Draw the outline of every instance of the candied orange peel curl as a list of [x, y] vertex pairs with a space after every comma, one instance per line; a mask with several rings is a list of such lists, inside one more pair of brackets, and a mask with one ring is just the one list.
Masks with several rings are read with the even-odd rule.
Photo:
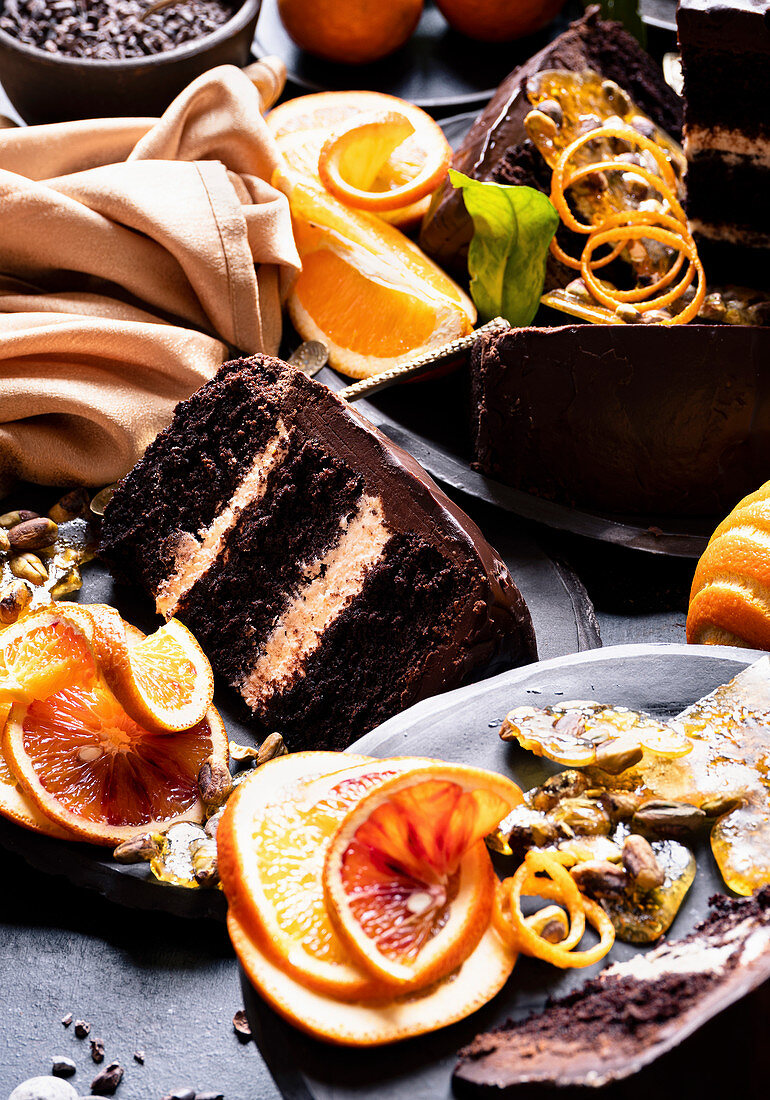
[[[612, 922], [601, 906], [582, 895], [573, 879], [561, 862], [560, 854], [531, 849], [513, 876], [502, 881], [497, 890], [493, 914], [493, 925], [502, 939], [517, 951], [544, 960], [561, 969], [587, 967], [603, 959], [614, 944], [615, 934]], [[524, 916], [521, 906], [521, 895], [545, 898], [559, 903], [567, 909], [570, 923], [569, 932], [560, 943], [552, 943], [538, 931], [533, 918]], [[576, 950], [584, 934], [586, 919], [601, 937], [596, 945], [586, 950]]]

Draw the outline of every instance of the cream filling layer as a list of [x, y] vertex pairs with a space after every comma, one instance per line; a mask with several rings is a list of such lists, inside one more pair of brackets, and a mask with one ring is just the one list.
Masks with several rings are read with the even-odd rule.
[[749, 137], [741, 131], [722, 127], [708, 128], [696, 126], [690, 126], [685, 130], [684, 149], [689, 159], [701, 152], [716, 152], [721, 154], [727, 164], [736, 164], [746, 157], [759, 167], [770, 167], [770, 140], [762, 136]]
[[723, 224], [706, 223], [699, 219], [690, 219], [688, 223], [691, 231], [711, 240], [721, 241], [736, 245], [759, 248], [770, 248], [770, 234], [744, 228]]
[[386, 524], [382, 502], [379, 497], [364, 494], [358, 501], [355, 513], [341, 521], [342, 536], [333, 548], [306, 569], [307, 583], [294, 598], [274, 626], [252, 671], [241, 685], [241, 693], [246, 702], [255, 709], [272, 695], [278, 693], [297, 677], [304, 675], [303, 665], [319, 644], [323, 633], [361, 590], [367, 573], [380, 558], [391, 534]]
[[172, 572], [161, 584], [156, 595], [156, 610], [168, 620], [172, 617], [184, 597], [208, 570], [221, 553], [227, 536], [246, 507], [260, 500], [264, 495], [271, 472], [282, 463], [287, 450], [288, 430], [280, 418], [276, 425], [277, 431], [265, 447], [256, 457], [228, 503], [207, 528], [199, 530], [197, 534], [182, 533], [177, 546]]

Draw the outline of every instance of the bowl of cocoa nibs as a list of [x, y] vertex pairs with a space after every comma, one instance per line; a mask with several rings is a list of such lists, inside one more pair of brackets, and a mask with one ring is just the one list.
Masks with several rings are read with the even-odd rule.
[[220, 64], [247, 65], [262, 0], [42, 0], [0, 0], [0, 81], [19, 115], [30, 124], [102, 117], [158, 117], [184, 87], [201, 74]]

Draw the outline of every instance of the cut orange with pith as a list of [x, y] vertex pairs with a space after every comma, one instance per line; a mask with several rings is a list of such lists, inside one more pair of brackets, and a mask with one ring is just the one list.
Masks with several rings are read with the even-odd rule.
[[95, 626], [94, 646], [101, 669], [111, 690], [126, 711], [137, 723], [151, 729], [174, 732], [188, 729], [202, 721], [212, 703], [214, 691], [213, 673], [209, 662], [197, 641], [187, 628], [174, 618], [148, 637], [131, 635], [118, 611], [106, 605], [89, 605]]
[[425, 763], [415, 757], [383, 761], [329, 752], [303, 752], [278, 758], [257, 770], [232, 796], [217, 830], [219, 874], [232, 912], [274, 964], [308, 987], [343, 1000], [367, 999], [384, 995], [383, 983], [351, 963], [347, 952], [340, 943], [325, 906], [322, 876], [325, 852], [340, 822], [365, 793], [392, 776]]
[[475, 307], [463, 291], [399, 231], [364, 211], [354, 211], [297, 174], [276, 175], [274, 181], [289, 197], [296, 243], [303, 265], [287, 299], [291, 321], [304, 340], [319, 340], [328, 346], [330, 364], [351, 377], [364, 378], [396, 366], [471, 331], [476, 318]]
[[198, 769], [210, 757], [226, 765], [228, 761], [228, 741], [218, 713], [212, 707], [203, 721], [192, 729], [174, 734], [152, 732], [140, 726], [126, 713], [103, 682], [98, 679], [88, 687], [76, 684], [43, 700], [14, 705], [3, 733], [2, 748], [11, 770], [26, 795], [44, 815], [80, 838], [96, 844], [115, 845], [141, 832], [160, 830], [180, 821], [201, 822], [205, 815], [197, 784]]
[[312, 1036], [335, 1044], [358, 1047], [378, 1046], [431, 1032], [461, 1020], [478, 1010], [498, 993], [510, 976], [517, 955], [506, 947], [493, 929], [487, 929], [475, 949], [453, 974], [426, 989], [378, 1003], [347, 1003], [307, 988], [273, 962], [231, 910], [228, 915], [228, 931], [239, 961], [256, 990], [275, 1011], [296, 1028]]
[[[73, 835], [55, 823], [39, 810], [35, 803], [24, 794], [10, 769], [3, 753], [0, 748], [0, 815], [32, 831], [61, 839], [76, 839]], [[11, 708], [10, 704], [0, 708], [0, 729], [4, 728]]]
[[[383, 144], [376, 173], [367, 180], [365, 190], [379, 203], [377, 196], [386, 196], [400, 189], [399, 206], [377, 209], [377, 216], [401, 228], [416, 225], [427, 210], [431, 193], [443, 179], [451, 159], [451, 149], [439, 125], [425, 111], [397, 97], [369, 91], [322, 92], [297, 98], [275, 107], [266, 118], [290, 169], [301, 172], [313, 180], [320, 181], [319, 161], [325, 142], [376, 116], [398, 115], [412, 125], [413, 131], [389, 150]], [[342, 176], [341, 191], [332, 191], [339, 199], [349, 201], [342, 192], [351, 181]], [[362, 208], [373, 209], [366, 204], [371, 201], [364, 193]]]
[[7, 705], [14, 701], [29, 701], [36, 698], [44, 698], [75, 680], [85, 683], [91, 682], [96, 674], [96, 663], [92, 642], [94, 626], [92, 618], [83, 608], [74, 605], [53, 610], [44, 609], [27, 616], [0, 634], [0, 703]]
[[491, 920], [496, 880], [484, 839], [523, 797], [518, 786], [501, 776], [469, 766], [434, 763], [388, 780], [359, 800], [339, 827], [326, 853], [323, 879], [327, 910], [352, 959], [367, 971], [402, 988], [422, 988], [451, 972], [475, 949]]

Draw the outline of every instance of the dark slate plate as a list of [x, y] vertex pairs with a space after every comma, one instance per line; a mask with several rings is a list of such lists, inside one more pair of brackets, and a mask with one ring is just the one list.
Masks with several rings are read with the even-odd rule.
[[[163, 910], [178, 916], [224, 918], [225, 909], [224, 896], [217, 890], [192, 890], [158, 882], [145, 865], [131, 866], [115, 864], [108, 849], [60, 841], [39, 836], [0, 817], [0, 846], [17, 854], [40, 871], [68, 878], [73, 883], [97, 890], [112, 901], [137, 908]], [[569, 567], [549, 558], [524, 530], [512, 530], [507, 516], [490, 508], [474, 512], [485, 533], [503, 556], [531, 609], [541, 657], [548, 658], [565, 653], [594, 648], [601, 644], [594, 611], [585, 589]], [[83, 568], [83, 587], [77, 597], [79, 603], [111, 603], [131, 622], [148, 633], [160, 625], [150, 602], [135, 590], [114, 585], [105, 567], [94, 561]], [[255, 744], [255, 736], [236, 696], [224, 684], [217, 685], [216, 701], [230, 738], [240, 743]], [[45, 512], [56, 498], [52, 491], [28, 486], [0, 503], [0, 512], [23, 506]]]
[[[546, 705], [570, 698], [593, 698], [644, 709], [661, 716], [670, 716], [732, 677], [762, 654], [737, 648], [676, 645], [626, 645], [565, 657], [519, 669], [425, 702], [390, 720], [351, 746], [351, 751], [379, 756], [424, 755], [491, 768], [511, 775], [525, 789], [542, 781], [555, 768], [522, 750], [500, 741], [496, 732], [507, 710], [518, 704]], [[480, 1032], [543, 1007], [547, 996], [564, 994], [600, 970], [602, 963], [585, 971], [560, 972], [529, 959], [520, 959], [506, 988], [489, 1005], [469, 1019], [437, 1033], [389, 1048], [342, 1051], [312, 1040], [282, 1022], [243, 980], [247, 1010], [264, 1056], [285, 1100], [450, 1100], [450, 1078], [457, 1050]], [[706, 914], [708, 897], [725, 889], [707, 845], [697, 850], [698, 874], [669, 935], [673, 938], [686, 934]], [[618, 942], [609, 953], [612, 961], [634, 956], [638, 949]]]

